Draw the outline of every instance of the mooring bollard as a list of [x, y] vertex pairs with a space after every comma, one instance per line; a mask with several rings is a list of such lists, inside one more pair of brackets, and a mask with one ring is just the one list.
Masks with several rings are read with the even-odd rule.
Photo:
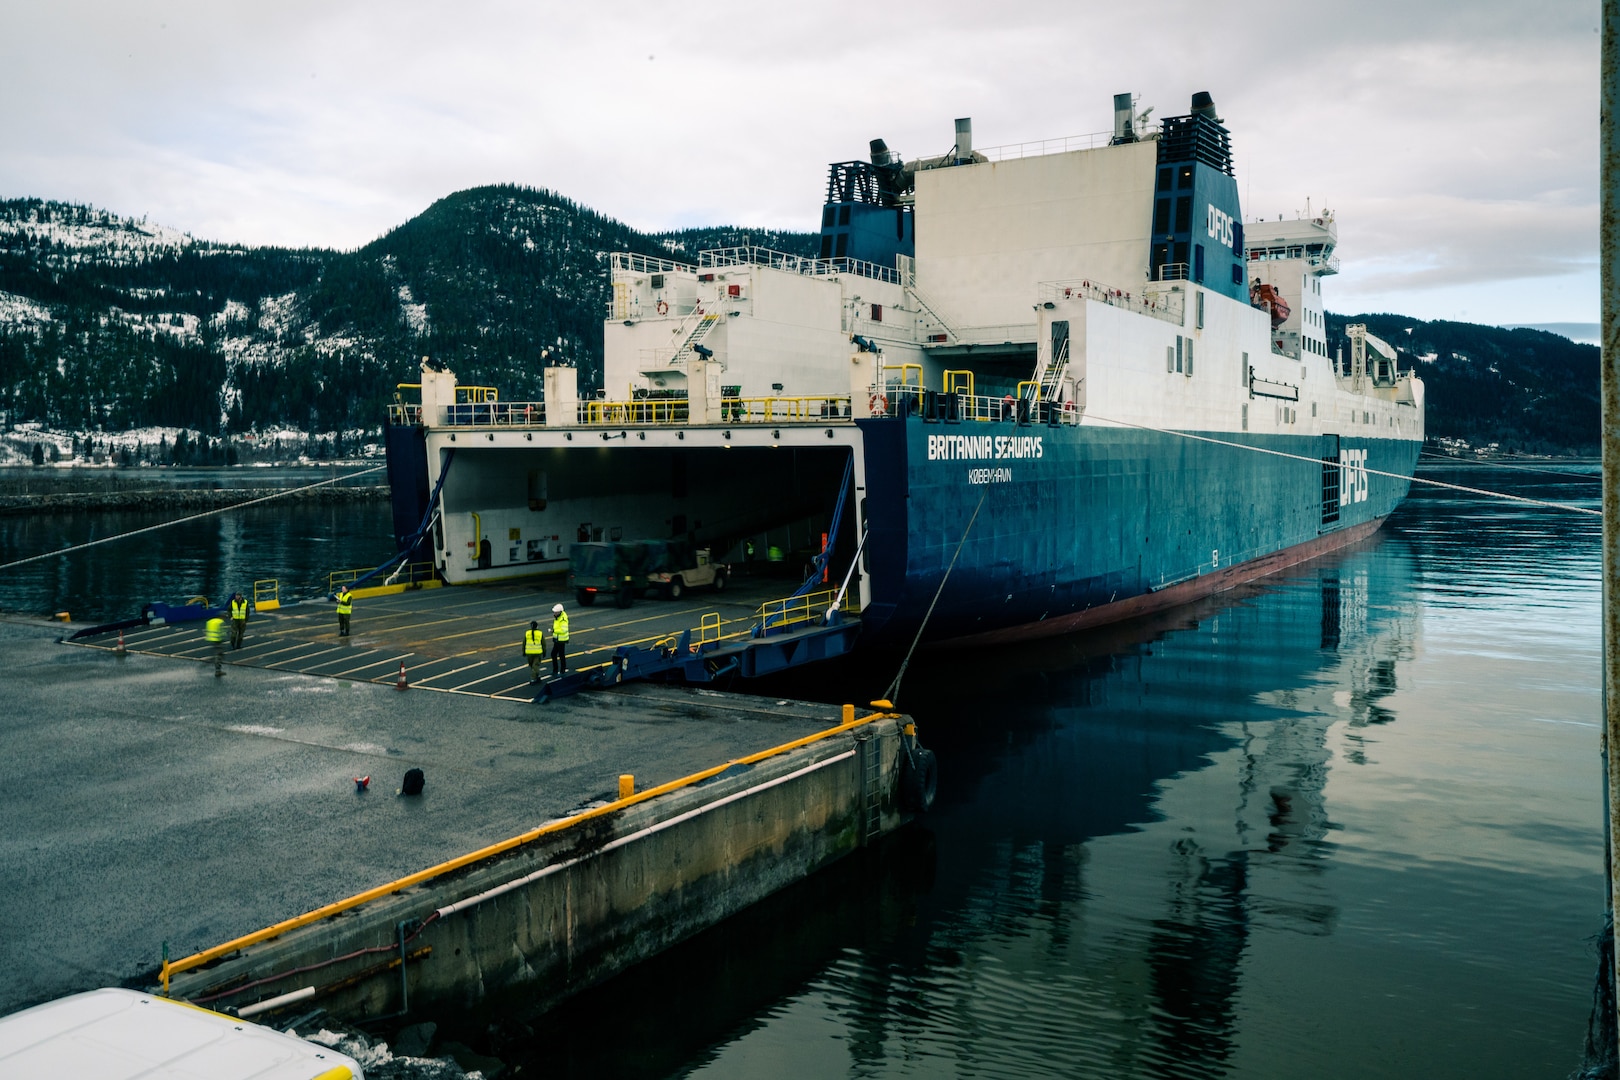
[[633, 774], [620, 774], [618, 792], [620, 800], [631, 798], [635, 792], [634, 778]]

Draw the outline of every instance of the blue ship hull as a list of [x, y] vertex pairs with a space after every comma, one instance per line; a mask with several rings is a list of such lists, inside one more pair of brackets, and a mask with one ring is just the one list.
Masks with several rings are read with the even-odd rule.
[[867, 469], [867, 566], [873, 593], [863, 615], [863, 645], [906, 646], [926, 619], [924, 640], [1010, 640], [1066, 632], [1183, 603], [1353, 542], [1371, 533], [1406, 494], [1421, 443], [1411, 440], [1210, 432], [1189, 435], [1099, 426], [1059, 427], [933, 423], [913, 417], [861, 421]]

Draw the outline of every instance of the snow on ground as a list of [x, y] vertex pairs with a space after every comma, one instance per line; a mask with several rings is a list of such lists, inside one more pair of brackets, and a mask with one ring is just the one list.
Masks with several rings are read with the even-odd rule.
[[0, 326], [30, 326], [50, 322], [52, 317], [49, 309], [28, 298], [16, 294], [0, 291]]
[[135, 254], [178, 250], [195, 242], [189, 235], [174, 229], [125, 218], [103, 211], [79, 207], [52, 206], [48, 211], [34, 207], [19, 216], [0, 216], [0, 237], [7, 241], [1, 246], [16, 247], [18, 238], [25, 240], [27, 246], [54, 245], [58, 247], [85, 249], [116, 248]]
[[265, 297], [260, 302], [259, 328], [267, 333], [278, 336], [290, 332], [295, 328], [298, 315], [298, 300], [297, 293], [293, 292], [273, 297]]
[[425, 303], [417, 303], [408, 284], [401, 284], [397, 290], [402, 318], [412, 334], [419, 337], [426, 333], [428, 328], [427, 309]]

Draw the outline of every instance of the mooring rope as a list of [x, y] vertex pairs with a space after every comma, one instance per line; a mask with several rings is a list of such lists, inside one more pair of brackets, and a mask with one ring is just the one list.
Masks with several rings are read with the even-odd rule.
[[900, 685], [911, 658], [916, 649], [939, 598], [954, 567], [967, 538], [988, 495], [990, 488], [986, 486], [962, 535], [926, 613], [893, 681], [883, 696], [891, 705], [895, 703]]
[[[1602, 509], [1589, 508], [1450, 483], [1431, 479], [1362, 467], [1366, 473], [1433, 487], [1545, 507], [1573, 513], [1602, 516]], [[1101, 416], [1088, 411], [1088, 418], [1118, 426], [1174, 436], [1190, 440], [1235, 448], [1320, 465], [1324, 462], [1321, 458], [1255, 446], [1243, 443]]]
[[0, 571], [131, 537], [285, 497], [383, 470], [387, 465], [380, 465], [301, 487], [277, 492], [272, 494], [146, 527], [6, 563], [0, 565]]

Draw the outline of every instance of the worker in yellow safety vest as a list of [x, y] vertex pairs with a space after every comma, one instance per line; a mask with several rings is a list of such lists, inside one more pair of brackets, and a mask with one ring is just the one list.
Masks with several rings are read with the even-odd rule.
[[216, 677], [223, 676], [223, 653], [226, 636], [225, 621], [216, 614], [205, 622], [205, 639], [212, 647]]
[[242, 645], [248, 616], [248, 602], [243, 598], [241, 592], [236, 592], [230, 602], [231, 632], [231, 643], [233, 649], [240, 649]]
[[340, 587], [336, 595], [336, 608], [338, 619], [340, 636], [349, 636], [350, 630], [350, 622], [353, 606], [353, 597], [349, 587], [345, 585]]
[[530, 628], [525, 632], [524, 653], [531, 675], [531, 683], [539, 683], [541, 676], [541, 667], [544, 657], [544, 633], [539, 627], [537, 621], [531, 621]]
[[558, 603], [553, 608], [554, 617], [552, 630], [553, 640], [552, 658], [553, 676], [567, 673], [566, 644], [569, 638], [569, 623], [567, 614], [562, 604]]

